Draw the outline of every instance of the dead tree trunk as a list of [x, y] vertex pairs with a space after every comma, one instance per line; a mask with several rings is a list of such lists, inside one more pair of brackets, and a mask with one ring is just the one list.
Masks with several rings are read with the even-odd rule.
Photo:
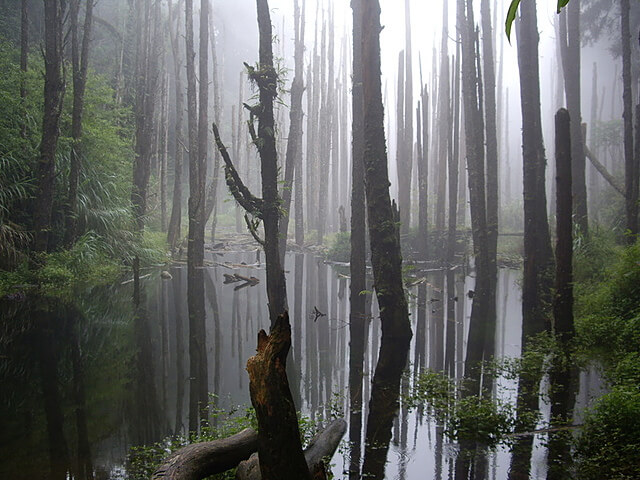
[[582, 234], [588, 235], [587, 196], [585, 178], [585, 159], [581, 126], [581, 91], [580, 70], [581, 66], [580, 47], [580, 0], [572, 0], [567, 7], [560, 15], [560, 41], [566, 100], [567, 106], [573, 120], [571, 124], [572, 164], [572, 185], [574, 201], [574, 212], [576, 216], [576, 222]]
[[634, 159], [633, 128], [633, 113], [631, 80], [631, 44], [630, 21], [630, 0], [621, 0], [621, 36], [622, 50], [623, 102], [624, 140], [625, 175], [625, 205], [627, 230], [629, 231], [628, 242], [635, 242], [635, 236], [638, 232], [638, 197], [634, 195], [634, 189], [637, 193], [637, 186], [638, 180], [637, 163]]
[[[556, 113], [555, 126], [557, 200], [556, 205], [556, 233], [557, 237], [555, 253], [556, 263], [555, 294], [553, 306], [554, 320], [554, 331], [557, 342], [557, 348], [553, 356], [550, 376], [551, 390], [551, 427], [556, 428], [571, 425], [573, 405], [575, 401], [577, 370], [572, 364], [570, 356], [570, 344], [574, 336], [573, 307], [573, 283], [572, 266], [573, 244], [572, 193], [572, 161], [569, 111], [561, 109]], [[548, 463], [547, 480], [561, 480], [569, 476], [571, 462], [570, 445], [565, 432], [550, 433], [548, 449]]]
[[251, 429], [246, 429], [230, 437], [207, 442], [192, 444], [182, 448], [170, 455], [156, 471], [150, 480], [199, 480], [215, 474], [224, 472], [235, 467], [257, 450], [258, 440], [258, 433]]
[[[182, 68], [183, 64], [178, 41], [180, 37], [180, 29], [181, 11], [179, 3], [174, 11], [171, 0], [169, 2], [169, 12], [175, 12], [170, 15], [169, 22], [169, 27], [170, 39], [175, 70], [174, 74], [175, 82], [175, 107], [176, 111], [175, 124], [174, 178], [172, 205], [167, 237], [167, 243], [174, 250], [181, 236], [182, 202], [182, 177], [184, 154], [183, 120], [184, 116], [184, 95], [182, 81]], [[177, 20], [177, 29], [173, 27], [173, 22], [172, 18], [175, 13]]]
[[[25, 104], [27, 96], [26, 79], [26, 74], [28, 70], [29, 33], [29, 25], [28, 0], [21, 0], [21, 23], [20, 46], [20, 69], [23, 75], [20, 82], [20, 96], [23, 108], [26, 108]], [[21, 119], [21, 136], [24, 140], [27, 138], [27, 123], [26, 119]]]
[[399, 179], [399, 192], [398, 199], [400, 215], [400, 232], [406, 235], [409, 231], [411, 216], [411, 196], [413, 153], [413, 84], [412, 57], [411, 26], [411, 19], [410, 4], [409, 0], [405, 0], [405, 59], [404, 110], [405, 118], [403, 127], [403, 136], [404, 152], [402, 169], [402, 175]]
[[[553, 263], [546, 204], [545, 177], [546, 162], [541, 125], [538, 50], [539, 39], [535, 0], [521, 3], [521, 17], [518, 33], [518, 61], [521, 74], [520, 91], [522, 115], [524, 222], [524, 270], [522, 292], [522, 344], [524, 349], [529, 345], [531, 337], [548, 329], [550, 316], [549, 307], [552, 303], [551, 284]], [[537, 410], [538, 398], [539, 374], [521, 375], [519, 382], [519, 393], [516, 413], [521, 420], [529, 412]], [[533, 440], [530, 436], [518, 439], [514, 447], [509, 475], [510, 480], [528, 478]]]
[[[259, 104], [249, 107], [250, 115], [250, 132], [254, 143], [258, 150], [261, 161], [262, 191], [262, 198], [255, 197], [245, 185], [234, 166], [227, 150], [220, 138], [217, 124], [213, 123], [213, 130], [217, 146], [224, 160], [227, 184], [236, 201], [247, 211], [245, 218], [248, 227], [254, 238], [264, 247], [267, 267], [267, 293], [271, 323], [274, 324], [279, 315], [286, 310], [286, 284], [278, 247], [279, 221], [278, 169], [275, 136], [275, 124], [273, 114], [273, 104], [277, 94], [277, 74], [273, 65], [272, 40], [272, 29], [268, 4], [266, 0], [257, 0], [260, 45], [258, 70], [248, 66], [248, 75], [250, 80], [256, 83], [259, 89]], [[259, 238], [257, 229], [260, 219], [264, 225], [264, 239]], [[258, 120], [257, 133], [253, 122], [256, 116]]]
[[[282, 197], [284, 214], [280, 224], [280, 243], [279, 248], [281, 261], [284, 262], [289, 225], [290, 213], [294, 174], [297, 165], [302, 163], [298, 160], [302, 151], [302, 125], [303, 121], [302, 98], [304, 90], [303, 79], [304, 44], [304, 24], [301, 20], [299, 2], [294, 0], [294, 17], [295, 41], [294, 53], [295, 71], [291, 89], [290, 129], [288, 137], [285, 164], [285, 173]], [[294, 188], [301, 188], [297, 184]]]
[[283, 478], [310, 479], [311, 477], [303, 454], [295, 407], [286, 374], [286, 360], [291, 344], [291, 330], [288, 313], [284, 312], [273, 324], [269, 335], [262, 329], [258, 335], [257, 354], [247, 361], [247, 370], [249, 374], [251, 400], [258, 419], [258, 446], [260, 469], [263, 480], [274, 480]]
[[58, 0], [46, 1], [44, 6], [45, 14], [45, 54], [44, 103], [42, 134], [39, 161], [37, 167], [37, 187], [34, 205], [34, 249], [38, 252], [44, 252], [48, 250], [55, 180], [55, 158], [59, 135], [59, 122], [62, 108], [65, 85], [62, 74], [63, 52], [63, 3]]
[[362, 474], [380, 475], [379, 454], [388, 450], [393, 420], [397, 412], [400, 380], [407, 358], [410, 340], [412, 335], [403, 285], [401, 269], [402, 262], [397, 210], [391, 202], [389, 191], [389, 182], [384, 127], [384, 111], [381, 88], [380, 43], [380, 6], [378, 0], [370, 0], [361, 4], [362, 50], [362, 67], [364, 119], [364, 157], [366, 197], [370, 236], [371, 254], [376, 294], [381, 314], [382, 336], [379, 360], [375, 370], [369, 416], [367, 424], [367, 443]]

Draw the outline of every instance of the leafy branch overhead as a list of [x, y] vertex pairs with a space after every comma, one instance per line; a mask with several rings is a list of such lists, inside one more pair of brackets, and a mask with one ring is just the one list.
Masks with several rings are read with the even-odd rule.
[[[512, 0], [509, 7], [507, 14], [505, 25], [505, 29], [506, 35], [510, 43], [511, 30], [513, 22], [515, 19], [516, 13], [521, 0]], [[557, 5], [557, 13], [560, 13], [561, 9], [567, 5], [570, 0], [558, 0]]]

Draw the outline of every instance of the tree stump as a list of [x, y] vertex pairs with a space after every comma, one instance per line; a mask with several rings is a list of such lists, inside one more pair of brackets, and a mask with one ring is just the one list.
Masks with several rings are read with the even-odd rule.
[[311, 476], [303, 453], [295, 408], [286, 373], [286, 360], [291, 344], [291, 328], [287, 311], [279, 315], [272, 327], [268, 336], [264, 330], [259, 331], [257, 353], [247, 361], [247, 370], [249, 374], [251, 400], [258, 419], [258, 447], [261, 476], [263, 480], [290, 479], [310, 480]]

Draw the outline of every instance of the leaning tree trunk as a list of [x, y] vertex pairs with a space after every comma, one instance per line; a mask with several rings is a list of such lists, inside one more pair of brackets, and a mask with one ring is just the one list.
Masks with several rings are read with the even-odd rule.
[[62, 74], [63, 52], [63, 20], [64, 14], [62, 4], [59, 0], [46, 1], [44, 6], [45, 20], [45, 54], [44, 103], [42, 134], [42, 138], [40, 146], [40, 156], [37, 168], [37, 186], [34, 204], [34, 249], [38, 252], [43, 252], [48, 249], [54, 191], [55, 187], [55, 158], [59, 135], [59, 124], [62, 107], [65, 84]]

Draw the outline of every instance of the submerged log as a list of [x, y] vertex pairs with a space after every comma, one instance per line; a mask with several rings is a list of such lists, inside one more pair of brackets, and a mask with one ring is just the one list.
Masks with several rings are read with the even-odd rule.
[[[336, 419], [330, 423], [327, 427], [316, 435], [305, 450], [304, 455], [309, 471], [313, 479], [322, 478], [326, 478], [324, 460], [332, 457], [347, 429], [347, 422], [343, 419]], [[241, 462], [237, 469], [236, 480], [262, 480], [259, 464], [259, 455], [255, 452], [248, 460]], [[281, 455], [286, 456], [284, 449]]]
[[214, 474], [223, 472], [235, 467], [257, 450], [258, 442], [258, 435], [256, 431], [248, 428], [230, 437], [212, 441], [193, 444], [184, 447], [171, 454], [152, 476], [152, 480], [199, 480]]

